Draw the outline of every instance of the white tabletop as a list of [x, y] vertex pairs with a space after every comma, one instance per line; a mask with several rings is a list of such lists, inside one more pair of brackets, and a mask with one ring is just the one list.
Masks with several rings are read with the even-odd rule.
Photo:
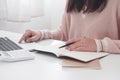
[[[44, 54], [42, 54], [34, 53], [36, 58], [35, 59], [35, 60], [24, 61], [18, 62], [8, 63], [4, 62], [0, 62], [0, 80], [120, 80], [120, 55], [114, 54], [112, 54], [106, 57], [101, 59], [100, 62], [102, 68], [99, 70], [92, 69], [80, 68], [68, 68], [62, 67], [60, 59], [53, 56], [48, 55]], [[18, 42], [18, 41], [21, 36], [20, 34], [4, 31], [0, 31], [0, 36], [4, 37], [5, 36], [6, 36], [15, 41]], [[34, 45], [34, 43], [30, 44], [23, 44], [20, 46], [27, 48], [33, 47]], [[42, 44], [42, 42], [37, 43], [41, 45], [45, 45], [47, 44]]]

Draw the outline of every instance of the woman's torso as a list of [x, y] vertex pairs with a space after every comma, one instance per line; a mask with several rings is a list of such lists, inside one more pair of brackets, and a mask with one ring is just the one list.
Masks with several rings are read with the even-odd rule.
[[87, 37], [97, 39], [101, 39], [105, 37], [108, 37], [114, 39], [118, 39], [118, 30], [117, 15], [118, 10], [117, 6], [118, 2], [117, 1], [119, 0], [108, 0], [108, 4], [107, 5], [103, 11], [99, 13], [96, 12], [88, 14], [83, 15], [81, 11], [81, 13], [71, 13], [70, 16], [71, 20], [70, 21], [70, 26], [68, 38], [70, 39], [75, 38]]

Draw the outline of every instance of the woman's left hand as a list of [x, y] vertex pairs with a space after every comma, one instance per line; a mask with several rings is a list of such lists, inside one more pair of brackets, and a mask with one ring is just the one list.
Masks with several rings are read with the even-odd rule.
[[74, 42], [74, 43], [66, 47], [66, 49], [70, 50], [71, 51], [81, 51], [92, 52], [96, 52], [97, 50], [97, 48], [96, 43], [94, 39], [86, 38], [80, 38], [76, 39], [73, 39], [66, 42], [66, 44], [68, 44], [72, 42]]

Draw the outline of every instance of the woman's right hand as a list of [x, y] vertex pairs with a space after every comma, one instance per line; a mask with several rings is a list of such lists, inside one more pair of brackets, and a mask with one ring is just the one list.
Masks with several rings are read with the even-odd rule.
[[37, 31], [27, 30], [20, 40], [19, 43], [23, 43], [21, 42], [24, 41], [28, 43], [38, 41], [40, 40], [41, 36], [42, 35], [40, 31]]

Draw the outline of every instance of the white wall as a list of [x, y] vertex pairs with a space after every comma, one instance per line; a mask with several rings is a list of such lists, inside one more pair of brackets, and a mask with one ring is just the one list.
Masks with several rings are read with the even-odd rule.
[[55, 28], [60, 26], [62, 15], [63, 13], [66, 0], [43, 0], [45, 1], [44, 6], [44, 16], [39, 17], [31, 19], [31, 21], [29, 22], [24, 23], [18, 22], [12, 22], [0, 21], [0, 30], [6, 30], [15, 32], [22, 33], [27, 29], [33, 29], [37, 30], [46, 29], [55, 29]]
[[62, 18], [62, 16], [64, 12], [66, 1], [67, 0], [51, 0], [51, 4], [52, 4], [50, 8], [51, 8], [51, 23], [52, 29], [56, 29], [55, 28], [60, 26]]

